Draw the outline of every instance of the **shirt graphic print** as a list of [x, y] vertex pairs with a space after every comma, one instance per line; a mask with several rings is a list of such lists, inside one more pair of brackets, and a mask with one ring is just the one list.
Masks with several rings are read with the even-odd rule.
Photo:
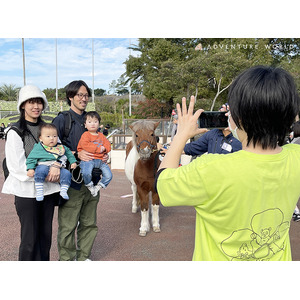
[[260, 261], [269, 260], [274, 255], [280, 251], [284, 251], [284, 246], [282, 238], [288, 232], [290, 225], [289, 221], [284, 221], [284, 215], [282, 211], [276, 207], [272, 209], [269, 209], [256, 214], [252, 218], [250, 224], [250, 228], [240, 229], [233, 231], [229, 237], [221, 242], [221, 248], [223, 252], [233, 260], [243, 261], [252, 260], [256, 260]]

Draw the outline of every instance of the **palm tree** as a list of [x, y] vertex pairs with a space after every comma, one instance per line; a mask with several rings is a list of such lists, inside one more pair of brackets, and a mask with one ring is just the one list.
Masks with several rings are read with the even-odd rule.
[[11, 101], [15, 101], [17, 100], [17, 96], [20, 89], [20, 88], [12, 84], [8, 85], [7, 84], [3, 84], [0, 88], [1, 99], [2, 98], [4, 100]]

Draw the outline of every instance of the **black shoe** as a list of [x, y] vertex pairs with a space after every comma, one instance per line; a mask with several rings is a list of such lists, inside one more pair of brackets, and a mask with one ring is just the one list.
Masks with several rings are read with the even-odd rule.
[[300, 214], [294, 213], [293, 214], [293, 220], [297, 222], [300, 221]]

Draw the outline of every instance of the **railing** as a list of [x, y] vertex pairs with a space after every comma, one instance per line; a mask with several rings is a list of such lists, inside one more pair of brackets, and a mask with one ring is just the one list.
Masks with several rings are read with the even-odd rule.
[[[111, 136], [112, 140], [112, 149], [115, 150], [124, 150], [126, 149], [126, 145], [132, 140], [132, 135], [126, 134], [114, 134]], [[167, 143], [167, 136], [165, 135], [158, 135], [156, 136], [160, 137], [160, 142], [163, 144]]]
[[[132, 132], [130, 128], [128, 127], [134, 122], [139, 120], [136, 119], [124, 119], [122, 129], [122, 133], [111, 134], [110, 139], [112, 143], [112, 149], [115, 150], [122, 150], [126, 149], [126, 145], [131, 141], [132, 137]], [[146, 119], [150, 121], [161, 122], [158, 126], [155, 131], [156, 137], [157, 135], [160, 139], [160, 143], [164, 144], [167, 143], [168, 137], [168, 135], [169, 137], [171, 132], [172, 124], [169, 119]]]

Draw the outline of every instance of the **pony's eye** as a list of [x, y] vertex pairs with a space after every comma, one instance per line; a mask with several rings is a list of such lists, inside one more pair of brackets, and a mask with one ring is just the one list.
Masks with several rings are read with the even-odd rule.
[[151, 135], [152, 136], [154, 136], [153, 132]]
[[136, 133], [136, 138], [138, 138], [138, 135]]

